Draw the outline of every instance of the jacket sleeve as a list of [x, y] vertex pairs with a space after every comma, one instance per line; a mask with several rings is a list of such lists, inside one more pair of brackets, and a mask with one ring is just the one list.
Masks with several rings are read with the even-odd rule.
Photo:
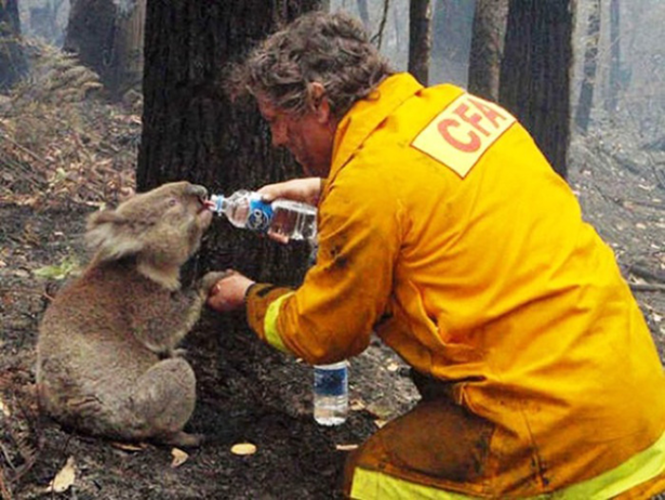
[[343, 171], [328, 188], [320, 203], [318, 224], [319, 244], [316, 264], [309, 269], [300, 288], [294, 291], [262, 284], [252, 287], [247, 296], [247, 312], [249, 324], [260, 337], [276, 347], [302, 358], [312, 364], [333, 362], [359, 354], [367, 347], [373, 326], [386, 310], [392, 286], [393, 270], [399, 251], [401, 236], [401, 219], [398, 202], [387, 189], [382, 188], [367, 175], [345, 175]]

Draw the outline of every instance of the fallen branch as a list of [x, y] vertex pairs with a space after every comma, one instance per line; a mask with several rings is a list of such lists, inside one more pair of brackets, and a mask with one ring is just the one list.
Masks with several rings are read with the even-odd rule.
[[2, 469], [0, 466], [0, 492], [2, 499], [3, 500], [12, 500], [12, 496], [5, 483], [4, 476], [4, 474]]
[[659, 284], [637, 283], [629, 283], [631, 290], [636, 291], [654, 291], [665, 292], [665, 284]]
[[652, 270], [637, 264], [631, 264], [627, 271], [637, 277], [644, 279], [648, 281], [654, 281], [658, 283], [665, 284], [665, 272], [657, 270]]

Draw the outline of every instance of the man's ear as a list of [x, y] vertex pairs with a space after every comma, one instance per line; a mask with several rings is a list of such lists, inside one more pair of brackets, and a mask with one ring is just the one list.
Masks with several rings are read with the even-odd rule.
[[321, 123], [328, 123], [331, 117], [331, 113], [330, 104], [328, 100], [324, 86], [319, 82], [314, 82], [308, 83], [308, 92], [309, 102], [313, 113], [317, 116], [317, 120]]

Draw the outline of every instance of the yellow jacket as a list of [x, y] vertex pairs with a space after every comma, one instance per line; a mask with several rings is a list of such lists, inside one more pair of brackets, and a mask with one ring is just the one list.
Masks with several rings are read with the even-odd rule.
[[296, 292], [259, 284], [248, 293], [248, 320], [253, 329], [265, 340], [312, 363], [332, 362], [356, 355], [367, 347], [372, 330], [419, 372], [453, 383], [455, 401], [497, 425], [492, 441], [491, 490], [519, 496], [534, 495], [580, 483], [621, 466], [639, 452], [658, 448], [657, 458], [645, 457], [649, 467], [665, 468], [662, 437], [665, 426], [665, 376], [644, 319], [618, 269], [612, 252], [582, 219], [578, 202], [566, 183], [551, 168], [526, 131], [504, 110], [448, 84], [425, 89], [407, 74], [398, 74], [387, 79], [369, 99], [358, 102], [340, 123], [335, 140], [331, 170], [318, 205], [319, 259]]

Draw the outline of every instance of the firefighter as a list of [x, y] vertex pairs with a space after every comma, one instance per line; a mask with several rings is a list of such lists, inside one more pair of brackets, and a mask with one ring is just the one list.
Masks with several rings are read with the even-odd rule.
[[236, 271], [216, 284], [207, 302], [219, 312], [246, 307], [248, 323], [261, 339], [312, 364], [327, 364], [356, 356], [367, 347], [373, 331], [411, 366], [422, 397], [414, 409], [384, 426], [348, 457], [345, 475], [345, 495], [357, 499], [561, 498], [566, 499], [646, 498], [665, 490], [665, 378], [654, 344], [637, 304], [620, 273], [612, 251], [582, 218], [578, 202], [566, 183], [553, 170], [525, 129], [505, 109], [448, 84], [425, 88], [408, 74], [394, 72], [369, 42], [360, 24], [345, 14], [309, 13], [263, 41], [234, 72], [231, 84], [237, 93], [251, 95], [269, 124], [274, 146], [288, 148], [309, 176], [261, 188], [266, 200], [285, 197], [318, 205], [318, 259], [297, 289], [256, 282]]

